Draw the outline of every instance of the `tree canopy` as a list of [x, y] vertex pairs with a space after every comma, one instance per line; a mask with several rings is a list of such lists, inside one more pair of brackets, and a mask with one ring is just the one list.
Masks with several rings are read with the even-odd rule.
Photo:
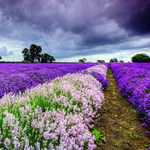
[[110, 59], [110, 63], [114, 63], [112, 62], [118, 63], [118, 62], [117, 58], [112, 58], [114, 59]]
[[52, 61], [55, 61], [54, 57], [49, 55], [50, 54], [44, 53], [45, 54], [40, 54], [42, 50], [41, 46], [38, 46], [34, 44], [31, 44], [29, 51], [26, 47], [23, 51], [22, 51], [24, 59], [24, 61], [31, 61], [32, 64], [34, 60], [37, 59], [39, 59], [37, 60], [43, 63], [47, 63], [49, 60], [52, 64]]
[[23, 51], [22, 50], [23, 56], [25, 61], [31, 61], [32, 64], [35, 59], [38, 59], [42, 56], [38, 53], [41, 53], [42, 49], [41, 46], [38, 46], [34, 44], [31, 44], [29, 51], [26, 47]]
[[79, 59], [79, 62], [85, 63], [84, 62], [82, 59]]
[[87, 60], [86, 58], [81, 58], [83, 59], [79, 59], [79, 62], [85, 63]]
[[41, 55], [41, 63], [47, 63], [49, 60], [52, 64], [52, 61], [55, 61], [54, 57], [49, 55], [46, 53], [42, 54]]
[[97, 60], [98, 63], [105, 63], [105, 60]]
[[150, 57], [147, 55], [143, 53], [141, 54], [137, 54], [132, 57], [131, 56], [131, 61], [135, 63], [139, 63], [142, 62], [140, 63], [145, 62], [150, 62]]
[[119, 63], [124, 63], [124, 61], [123, 60], [119, 60]]

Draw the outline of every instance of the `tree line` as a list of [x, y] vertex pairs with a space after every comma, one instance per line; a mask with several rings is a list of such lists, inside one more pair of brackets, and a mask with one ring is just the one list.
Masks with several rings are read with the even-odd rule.
[[[143, 53], [139, 54], [137, 54], [130, 58], [131, 60], [131, 62], [129, 60], [128, 63], [129, 63], [133, 62], [134, 63], [149, 63], [150, 62], [150, 58], [147, 54]], [[109, 63], [118, 63], [118, 62], [117, 58], [112, 58], [114, 59], [110, 59]], [[83, 59], [79, 59], [79, 62], [84, 63], [88, 60], [85, 58], [81, 58]], [[97, 63], [105, 63], [105, 60], [97, 60]], [[123, 60], [119, 60], [119, 63], [124, 63], [124, 61]]]
[[[21, 62], [30, 61], [32, 64], [36, 58], [39, 62], [44, 63], [50, 62], [51, 64], [54, 60], [55, 62], [55, 58], [46, 53], [42, 54], [40, 54], [42, 50], [41, 46], [38, 46], [34, 44], [31, 44], [30, 48], [29, 49], [25, 48], [24, 48], [22, 52], [24, 58], [25, 59]], [[131, 60], [131, 62], [136, 63], [146, 63], [150, 62], [150, 58], [147, 54], [143, 53], [139, 54], [137, 54], [130, 58]], [[118, 62], [117, 58], [112, 58], [114, 59], [110, 59], [109, 63], [118, 63]], [[81, 58], [83, 59], [79, 59], [79, 62], [84, 63], [88, 60], [85, 58]], [[97, 60], [97, 63], [105, 63], [105, 60]], [[119, 63], [124, 63], [124, 61], [123, 60], [119, 60]], [[0, 58], [1, 59], [2, 59], [1, 55]], [[130, 63], [130, 61], [127, 62]], [[91, 62], [86, 62], [89, 63]]]

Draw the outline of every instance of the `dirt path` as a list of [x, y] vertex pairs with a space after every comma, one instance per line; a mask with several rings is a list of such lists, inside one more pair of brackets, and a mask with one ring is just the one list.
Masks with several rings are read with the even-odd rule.
[[[118, 85], [109, 67], [108, 73], [107, 75], [107, 79], [109, 83], [108, 89], [104, 91], [105, 103], [102, 108], [97, 114], [100, 113], [100, 120], [90, 124], [94, 124], [97, 131], [99, 131], [102, 136], [99, 140], [98, 142], [103, 144], [99, 145], [95, 143], [98, 147], [94, 150], [147, 150], [150, 148], [144, 146], [150, 144], [150, 136], [145, 133], [149, 130], [144, 129], [146, 128], [141, 127], [143, 122], [141, 121], [136, 121], [135, 117], [136, 118], [139, 118], [135, 113], [130, 110], [132, 109], [136, 110], [135, 109], [131, 102], [127, 101], [124, 101], [124, 99], [122, 95], [119, 91]], [[88, 129], [92, 132], [94, 130], [92, 129]], [[105, 140], [100, 139], [105, 137]]]

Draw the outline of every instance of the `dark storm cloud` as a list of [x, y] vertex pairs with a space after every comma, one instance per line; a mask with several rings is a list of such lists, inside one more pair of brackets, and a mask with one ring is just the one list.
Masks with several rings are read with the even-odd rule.
[[116, 21], [119, 25], [121, 27], [135, 35], [139, 35], [150, 34], [150, 0], [111, 0], [113, 1], [113, 5], [111, 6], [109, 11], [108, 12], [107, 16], [112, 19]]
[[[82, 34], [82, 36], [89, 32], [90, 27], [94, 27], [102, 23], [100, 18], [107, 16], [118, 23], [120, 27], [138, 34], [145, 34], [150, 32], [150, 0], [125, 0], [127, 1], [121, 0], [94, 0], [96, 1], [91, 0], [85, 1], [77, 0], [73, 1], [63, 0], [49, 0], [51, 1], [45, 0], [46, 1], [34, 0], [31, 1], [27, 0], [11, 0], [3, 1], [5, 0], [0, 0], [0, 9], [2, 12], [5, 19], [11, 19], [15, 22], [20, 23], [24, 22], [29, 24], [37, 24], [39, 29], [41, 28], [43, 31], [48, 32], [53, 31], [55, 28], [60, 27], [65, 31], [69, 31], [78, 34]], [[106, 39], [102, 40], [97, 40], [105, 44], [107, 41]], [[113, 41], [108, 39], [108, 42], [112, 43]], [[96, 39], [100, 37], [95, 36]], [[87, 41], [91, 41], [89, 38]]]
[[[73, 57], [78, 55], [82, 55], [86, 56], [91, 55], [105, 54], [109, 54], [114, 53], [118, 51], [121, 52], [125, 50], [132, 49], [137, 49], [148, 48], [149, 46], [148, 36], [150, 36], [150, 0], [80, 0], [43, 0], [0, 0], [0, 41], [4, 37], [6, 38], [3, 43], [6, 43], [5, 45], [7, 49], [14, 47], [14, 51], [16, 50], [18, 55], [25, 47], [29, 48], [31, 44], [35, 44], [42, 47], [42, 53], [47, 53], [57, 58], [64, 58]], [[8, 55], [13, 55], [11, 50], [9, 53], [4, 53]], [[5, 46], [1, 44], [0, 47], [4, 47]], [[138, 40], [138, 44], [134, 43]], [[2, 48], [0, 51], [4, 51]], [[147, 42], [143, 42], [142, 39], [145, 41]], [[6, 45], [8, 43], [9, 47]]]
[[[93, 43], [93, 41], [92, 41], [88, 38], [86, 42], [86, 37], [84, 36], [90, 32], [92, 32], [90, 28], [92, 28], [103, 22], [100, 18], [104, 16], [103, 12], [103, 8], [107, 1], [101, 1], [97, 0], [93, 2], [92, 0], [84, 1], [77, 0], [75, 1], [67, 1], [69, 0], [62, 1], [58, 0], [44, 1], [45, 2], [38, 0], [27, 1], [23, 0], [19, 1], [16, 0], [12, 2], [12, 0], [4, 1], [0, 0], [0, 8], [3, 14], [3, 19], [10, 19], [15, 23], [21, 23], [19, 24], [25, 23], [29, 25], [37, 24], [36, 25], [36, 29], [42, 30], [43, 32], [47, 34], [51, 34], [55, 29], [59, 27], [65, 32], [70, 32], [74, 34], [78, 34], [82, 36], [84, 42], [84, 37], [85, 39], [85, 43], [90, 42]], [[106, 38], [104, 40], [100, 38], [101, 43], [107, 43], [105, 42], [111, 43], [111, 40]], [[94, 36], [91, 37], [96, 39], [94, 40], [99, 42], [98, 37], [93, 35]]]

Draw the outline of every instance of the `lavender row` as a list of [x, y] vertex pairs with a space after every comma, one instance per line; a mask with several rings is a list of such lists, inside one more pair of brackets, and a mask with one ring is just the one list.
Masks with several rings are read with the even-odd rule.
[[[150, 63], [125, 63], [119, 64], [121, 63], [117, 63], [113, 64], [114, 68], [113, 66], [112, 71], [113, 73], [115, 69], [122, 67], [128, 68], [129, 67], [135, 68], [144, 69], [147, 71], [150, 71]], [[111, 62], [110, 64], [112, 64]]]
[[70, 67], [70, 68], [75, 66], [76, 67], [81, 69], [82, 71], [82, 67], [84, 69], [88, 67], [92, 67], [93, 66], [98, 65], [98, 63], [90, 64], [45, 64], [47, 63], [43, 64], [15, 64], [11, 63], [13, 64], [0, 64], [0, 68], [1, 68], [0, 72], [0, 76], [6, 77], [10, 74], [23, 73], [30, 70], [36, 70], [36, 71], [44, 69], [58, 69], [62, 68], [61, 69]]
[[[107, 72], [107, 67], [103, 66], [95, 66], [87, 69], [87, 74], [78, 73], [74, 74], [66, 74], [65, 76], [56, 78], [49, 83], [40, 84], [36, 87], [30, 90], [27, 90], [22, 96], [20, 95], [15, 96], [10, 93], [2, 98], [0, 102], [0, 124], [0, 129], [2, 130], [0, 133], [0, 142], [1, 140], [0, 146], [7, 149], [14, 148], [16, 149], [25, 148], [30, 150], [35, 148], [38, 150], [43, 149], [47, 150], [48, 149], [52, 150], [53, 149], [59, 150], [61, 149], [68, 150], [70, 149], [83, 150], [83, 147], [88, 150], [95, 149], [96, 145], [94, 144], [95, 138], [89, 131], [88, 128], [93, 128], [93, 125], [90, 125], [92, 118], [99, 117], [99, 115], [96, 116], [97, 110], [101, 108], [102, 104], [104, 101], [104, 96], [102, 90], [102, 84], [95, 78], [91, 75], [89, 73], [94, 71], [100, 75], [104, 75], [104, 80]], [[80, 71], [85, 73], [85, 71]], [[99, 120], [100, 118], [96, 119]]]
[[[136, 110], [136, 111], [140, 111], [141, 115], [141, 120], [145, 121], [144, 122], [142, 125], [145, 127], [150, 127], [150, 72], [145, 64], [137, 64], [135, 63], [134, 65], [124, 64], [110, 64], [110, 67], [117, 82], [119, 86], [119, 92], [124, 96], [126, 100], [128, 100], [135, 106]], [[147, 69], [144, 69], [145, 68]]]
[[[52, 64], [16, 64], [5, 64], [0, 72], [0, 98], [4, 96], [5, 92], [7, 94], [11, 92], [18, 95], [19, 91], [22, 93], [28, 88], [30, 89], [35, 87], [39, 84], [42, 84], [46, 82], [49, 82], [59, 76], [60, 78], [68, 73], [72, 74], [73, 73], [80, 72], [81, 70], [89, 68], [89, 67], [97, 65], [98, 64], [63, 64], [65, 65], [60, 64], [56, 65], [58, 64], [50, 65]], [[9, 68], [6, 70], [7, 66]]]

